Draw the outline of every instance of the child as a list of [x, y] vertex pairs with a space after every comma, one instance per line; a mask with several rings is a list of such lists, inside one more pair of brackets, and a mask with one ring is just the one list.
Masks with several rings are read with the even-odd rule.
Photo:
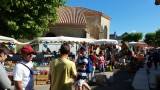
[[105, 72], [105, 61], [104, 54], [101, 50], [98, 57], [99, 59], [99, 72]]

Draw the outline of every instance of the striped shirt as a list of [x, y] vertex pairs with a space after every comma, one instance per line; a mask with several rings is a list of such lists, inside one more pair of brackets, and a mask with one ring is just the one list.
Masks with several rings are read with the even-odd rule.
[[[82, 68], [78, 68], [77, 73], [78, 71], [78, 79], [77, 77], [78, 81], [80, 79], [86, 79], [87, 74], [86, 73], [86, 67]], [[84, 65], [88, 64], [88, 62], [87, 58], [82, 58], [87, 56], [85, 55], [87, 54], [83, 55], [81, 59], [79, 60], [78, 61], [78, 65]]]

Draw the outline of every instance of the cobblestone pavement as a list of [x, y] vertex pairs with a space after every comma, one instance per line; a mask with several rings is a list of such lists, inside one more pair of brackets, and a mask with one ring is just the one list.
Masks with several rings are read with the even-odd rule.
[[[104, 86], [96, 85], [98, 84], [90, 85], [92, 89], [93, 90], [134, 90], [133, 86], [132, 88], [132, 83], [134, 76], [134, 74], [126, 72], [127, 71], [122, 70], [118, 70], [114, 76], [114, 82]], [[49, 85], [36, 85], [35, 88], [35, 90], [49, 90]], [[15, 90], [13, 88], [13, 86], [11, 90]], [[73, 85], [73, 90], [74, 90], [74, 86]]]

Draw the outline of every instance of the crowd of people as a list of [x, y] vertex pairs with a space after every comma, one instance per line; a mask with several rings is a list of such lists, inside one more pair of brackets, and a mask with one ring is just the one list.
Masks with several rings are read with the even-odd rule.
[[[100, 72], [105, 72], [107, 64], [106, 61], [109, 61], [108, 65], [113, 65], [114, 61], [114, 57], [112, 54], [111, 50], [107, 51], [108, 54], [106, 56], [106, 51], [102, 50], [101, 49], [99, 53], [98, 56], [94, 50], [88, 50], [88, 48], [84, 46], [82, 46], [78, 49], [77, 54], [78, 52], [78, 57], [76, 61], [72, 61], [69, 57], [70, 53], [70, 47], [67, 43], [63, 43], [65, 44], [62, 44], [59, 50], [60, 55], [56, 58], [51, 58], [49, 66], [49, 74], [50, 86], [50, 90], [72, 90], [73, 82], [75, 86], [75, 90], [84, 90], [85, 87], [87, 90], [91, 90], [89, 84], [94, 82], [95, 72], [96, 68]], [[13, 71], [13, 75], [14, 85], [15, 90], [33, 90], [34, 88], [34, 76], [33, 78], [34, 71], [33, 64], [32, 59], [33, 61], [33, 55], [35, 52], [31, 46], [23, 46], [21, 50], [22, 60], [15, 65]], [[160, 51], [156, 50], [157, 49], [153, 49], [149, 51], [148, 52], [146, 56], [145, 54], [146, 58], [148, 67], [151, 67], [153, 61], [156, 69], [157, 69], [157, 63], [159, 62], [160, 58]], [[7, 73], [4, 68], [2, 64], [0, 64], [0, 72], [4, 72], [0, 74], [0, 90], [10, 89], [11, 87], [11, 82], [7, 75]], [[0, 50], [0, 62], [4, 62], [4, 61], [7, 57], [7, 52], [2, 47]], [[87, 69], [90, 68], [92, 69]]]
[[[91, 90], [90, 86], [89, 85], [93, 83], [94, 83], [95, 73], [96, 69], [100, 72], [98, 73], [107, 71], [106, 67], [110, 65], [113, 69], [115, 58], [113, 51], [113, 49], [109, 47], [104, 50], [100, 50], [98, 54], [95, 50], [90, 49], [86, 46], [82, 46], [78, 49], [77, 54], [78, 55], [77, 59], [72, 61], [70, 57], [71, 56], [70, 47], [67, 43], [63, 43], [65, 44], [62, 44], [59, 50], [59, 54], [56, 53], [58, 52], [53, 52], [54, 56], [58, 56], [50, 59], [49, 65], [50, 65], [49, 70], [50, 90], [65, 90], [71, 90], [73, 84], [72, 79], [74, 79], [75, 87], [76, 90], [83, 90], [83, 87], [89, 89], [87, 90]], [[34, 57], [32, 55], [36, 53], [31, 46], [25, 46], [20, 50], [21, 52], [22, 60], [17, 63], [14, 67], [13, 72], [13, 78], [14, 82], [15, 90], [30, 90], [34, 89], [34, 80], [33, 76], [34, 72], [33, 63]], [[146, 58], [148, 67], [151, 67], [153, 62], [155, 66], [155, 69], [157, 69], [157, 65], [160, 59], [160, 51], [155, 49], [152, 49], [147, 51]], [[7, 89], [11, 88], [10, 87], [10, 83], [9, 79], [5, 79], [7, 78], [7, 74], [3, 73], [3, 75], [0, 75], [0, 79], [4, 79], [9, 81], [6, 81], [0, 80], [0, 88]], [[7, 57], [7, 53], [4, 49], [0, 49], [1, 62], [3, 62]], [[89, 66], [91, 60], [91, 66], [92, 70], [88, 72], [88, 68]], [[4, 68], [2, 66], [4, 65], [0, 64], [0, 68]], [[0, 69], [3, 72], [5, 72], [5, 69]], [[134, 57], [135, 55], [136, 54], [131, 55]], [[5, 77], [6, 78], [1, 78], [1, 77]], [[46, 52], [50, 52], [52, 51], [48, 51]]]
[[[90, 50], [89, 53], [87, 47], [83, 46], [82, 45], [78, 51], [78, 57], [76, 61], [76, 62], [69, 59], [70, 51], [70, 47], [67, 43], [63, 43], [65, 44], [62, 44], [59, 50], [60, 54], [60, 56], [56, 58], [52, 58], [52, 59], [50, 62], [49, 76], [50, 84], [50, 90], [71, 90], [73, 83], [71, 79], [72, 78], [74, 79], [75, 85], [75, 89], [78, 90], [85, 90], [82, 88], [87, 88], [88, 90], [92, 90], [91, 89], [88, 83], [93, 82], [95, 70], [98, 68], [100, 73], [105, 71], [105, 61], [104, 52], [102, 51], [100, 51], [99, 55], [96, 55], [94, 50]], [[34, 80], [33, 76], [34, 72], [33, 64], [32, 59], [33, 61], [33, 55], [35, 52], [31, 46], [23, 46], [21, 50], [22, 60], [20, 61], [14, 66], [13, 73], [14, 86], [15, 90], [30, 90], [34, 89]], [[1, 71], [5, 73], [0, 73], [0, 90], [9, 89], [11, 88], [11, 83], [10, 79], [9, 79], [6, 71], [2, 64], [0, 64]], [[6, 49], [0, 49], [0, 61], [3, 62], [7, 57], [7, 52], [4, 50]], [[89, 67], [93, 69], [90, 71], [87, 70], [89, 62], [92, 65]]]
[[[77, 90], [84, 90], [84, 88], [91, 90], [90, 86], [89, 85], [94, 82], [95, 75], [95, 71], [98, 70], [99, 72], [103, 72], [107, 71], [106, 66], [110, 65], [113, 69], [115, 58], [113, 54], [113, 50], [110, 49], [112, 48], [106, 48], [106, 50], [100, 50], [98, 54], [95, 50], [89, 49], [85, 46], [82, 46], [78, 49], [77, 54], [78, 55], [77, 60], [71, 60], [70, 57], [71, 56], [70, 47], [67, 43], [63, 43], [65, 44], [62, 44], [59, 50], [59, 54], [55, 53], [57, 52], [53, 52], [53, 54], [58, 56], [56, 57], [51, 58], [50, 62], [49, 73], [50, 86], [50, 90], [71, 90], [74, 82], [75, 88]], [[34, 59], [33, 54], [35, 54], [35, 52], [31, 46], [24, 46], [20, 49], [22, 58], [14, 67], [13, 72], [13, 78], [14, 82], [15, 90], [30, 90], [34, 89], [34, 79], [33, 75], [34, 73], [33, 62], [32, 60]], [[158, 68], [158, 64], [160, 61], [160, 50], [158, 49], [150, 49], [146, 50], [147, 54], [143, 53], [147, 64], [149, 69], [150, 68], [152, 67], [152, 63], [154, 63], [155, 70], [159, 69]], [[5, 69], [1, 63], [0, 64], [0, 90], [10, 89], [11, 87], [11, 82], [7, 75], [7, 73]], [[0, 62], [4, 62], [6, 60], [8, 53], [6, 49], [0, 48]], [[131, 57], [137, 57], [133, 50]], [[91, 68], [91, 71], [88, 71], [88, 68]]]
[[156, 71], [157, 70], [158, 64], [160, 61], [160, 50], [158, 49], [151, 49], [147, 51], [146, 56], [145, 56], [148, 68], [151, 68], [152, 67], [152, 63], [154, 63], [154, 67]]
[[[90, 86], [88, 85], [91, 83], [93, 83], [94, 75], [96, 68], [100, 71], [98, 72], [105, 72], [106, 60], [104, 53], [104, 51], [100, 51], [99, 54], [100, 55], [96, 55], [95, 51], [93, 50], [88, 51], [87, 47], [83, 46], [81, 46], [77, 52], [78, 53], [78, 57], [76, 61], [77, 62], [74, 62], [68, 59], [69, 51], [69, 45], [67, 44], [62, 44], [61, 48], [60, 49], [61, 57], [51, 61], [50, 66], [50, 74], [49, 74], [51, 82], [50, 90], [63, 90], [63, 89], [67, 90], [71, 90], [72, 86], [72, 83], [70, 77], [73, 77], [75, 84], [75, 90], [91, 90]], [[90, 64], [91, 66], [88, 65]], [[88, 69], [91, 68], [93, 69]]]

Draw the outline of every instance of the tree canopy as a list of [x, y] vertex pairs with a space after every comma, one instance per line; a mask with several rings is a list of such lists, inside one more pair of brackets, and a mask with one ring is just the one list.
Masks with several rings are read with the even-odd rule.
[[150, 32], [146, 34], [144, 39], [145, 43], [149, 44], [147, 45], [156, 46], [160, 46], [160, 29], [158, 29], [158, 30], [154, 32]]
[[33, 39], [37, 37], [42, 36], [44, 32], [48, 31], [48, 24], [54, 24], [56, 20], [56, 8], [60, 6], [65, 6], [67, 2], [67, 0], [1, 0], [0, 5], [0, 29], [1, 35], [12, 37], [16, 39], [27, 39]]
[[122, 40], [125, 41], [130, 42], [135, 41], [136, 42], [140, 40], [141, 38], [142, 40], [143, 34], [141, 33], [138, 32], [134, 33], [128, 33], [130, 34], [126, 33], [122, 35]]
[[156, 35], [157, 40], [160, 40], [160, 29], [159, 28], [156, 32], [155, 31]]
[[148, 44], [149, 45], [154, 46], [155, 45], [156, 35], [155, 33], [151, 32], [149, 33], [148, 33], [145, 35], [144, 42]]

